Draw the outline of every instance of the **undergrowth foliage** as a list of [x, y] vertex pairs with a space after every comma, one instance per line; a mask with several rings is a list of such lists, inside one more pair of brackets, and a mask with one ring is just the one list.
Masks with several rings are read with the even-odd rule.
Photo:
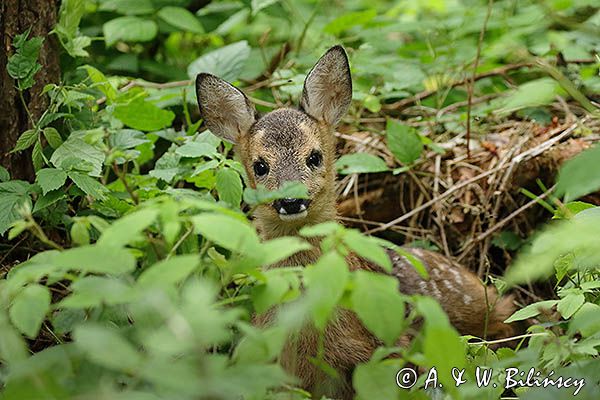
[[[366, 271], [349, 271], [344, 257], [351, 251], [389, 271], [391, 266], [384, 247], [405, 253], [395, 245], [332, 222], [303, 229], [300, 239], [288, 237], [262, 242], [249, 222], [254, 206], [280, 198], [305, 196], [303, 185], [291, 184], [275, 192], [245, 188], [244, 169], [231, 154], [231, 146], [201, 127], [190, 79], [203, 71], [252, 87], [251, 98], [262, 112], [299, 96], [306, 69], [330, 42], [342, 41], [349, 47], [355, 83], [354, 102], [347, 124], [358, 126], [361, 114], [378, 113], [388, 105], [423, 91], [438, 93], [422, 101], [429, 107], [444, 107], [464, 101], [466, 93], [453, 87], [473, 60], [487, 3], [470, 1], [379, 2], [348, 1], [340, 11], [309, 1], [265, 1], [213, 2], [192, 13], [187, 0], [64, 0], [54, 32], [64, 49], [63, 82], [46, 86], [49, 108], [19, 139], [13, 151], [32, 151], [36, 182], [13, 180], [0, 166], [0, 232], [7, 241], [3, 262], [14, 259], [0, 283], [0, 386], [2, 399], [300, 399], [308, 397], [275, 361], [285, 341], [310, 320], [321, 332], [340, 306], [354, 311], [383, 344], [369, 362], [355, 369], [353, 383], [359, 399], [429, 398], [498, 399], [504, 392], [503, 368], [512, 367], [586, 379], [578, 398], [598, 398], [600, 334], [600, 208], [575, 200], [600, 188], [599, 175], [600, 147], [595, 146], [563, 165], [552, 200], [539, 202], [556, 216], [530, 240], [505, 276], [494, 280], [500, 291], [541, 278], [555, 282], [556, 296], [521, 308], [508, 320], [533, 322], [514, 350], [479, 338], [461, 337], [432, 298], [400, 295], [395, 278]], [[472, 115], [478, 122], [510, 115], [549, 122], [552, 116], [547, 106], [557, 95], [571, 97], [592, 116], [598, 111], [586, 96], [600, 90], [597, 55], [600, 12], [592, 0], [500, 2], [494, 3], [478, 68], [485, 72], [509, 62], [533, 63], [560, 55], [567, 60], [592, 59], [560, 69], [549, 64], [522, 73], [514, 89], [493, 78], [476, 82], [475, 90], [481, 95], [503, 94], [473, 107]], [[383, 133], [397, 165], [367, 153], [344, 154], [337, 163], [339, 174], [405, 172], [428, 151], [445, 152], [428, 136], [396, 119], [388, 119]], [[20, 92], [33, 86], [42, 39], [25, 32], [13, 39], [7, 70]], [[422, 390], [427, 374], [410, 390], [399, 389], [395, 374], [409, 363], [425, 370], [435, 366], [442, 388]], [[311, 247], [311, 237], [321, 237], [322, 258], [314, 265], [264, 270], [267, 266]], [[572, 397], [574, 389], [515, 388], [514, 392], [527, 399]], [[439, 116], [447, 132], [462, 132], [465, 118], [464, 106]], [[264, 312], [278, 307], [277, 325], [259, 329], [250, 323], [251, 314]], [[408, 348], [393, 348], [395, 340], [419, 319], [424, 326]], [[476, 367], [494, 369], [493, 385], [477, 388]], [[465, 383], [457, 387], [451, 370], [465, 368]], [[320, 356], [312, 360], [329, 373], [335, 373]], [[425, 268], [413, 259], [414, 267], [426, 278]]]

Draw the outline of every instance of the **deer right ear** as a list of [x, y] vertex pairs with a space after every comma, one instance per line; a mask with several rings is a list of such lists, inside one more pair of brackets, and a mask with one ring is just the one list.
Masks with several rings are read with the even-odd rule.
[[213, 75], [206, 73], [200, 73], [196, 79], [196, 92], [201, 116], [212, 133], [231, 142], [236, 143], [240, 135], [245, 134], [256, 120], [256, 113], [254, 107], [250, 102], [243, 92], [227, 82]]

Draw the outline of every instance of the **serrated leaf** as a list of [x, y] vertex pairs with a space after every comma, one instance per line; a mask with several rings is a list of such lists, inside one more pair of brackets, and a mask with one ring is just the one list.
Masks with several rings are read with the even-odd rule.
[[200, 34], [204, 33], [204, 28], [196, 16], [186, 9], [181, 7], [168, 6], [163, 8], [157, 13], [158, 17], [174, 27], [187, 31]]
[[13, 222], [22, 218], [18, 210], [22, 207], [26, 207], [30, 209], [32, 204], [29, 192], [31, 186], [28, 182], [17, 180], [0, 183], [0, 210], [3, 210], [0, 213], [0, 235], [3, 235]]
[[161, 129], [170, 126], [175, 117], [174, 113], [168, 110], [164, 110], [143, 99], [136, 99], [125, 105], [119, 105], [115, 107], [113, 115], [120, 120], [126, 125], [132, 128], [143, 131], [152, 131]]
[[422, 152], [424, 147], [419, 135], [415, 129], [391, 119], [387, 121], [386, 129], [387, 141], [388, 147], [397, 159], [404, 164], [411, 164], [418, 159]]
[[230, 82], [236, 80], [243, 69], [247, 60], [250, 55], [250, 45], [244, 40], [223, 47], [203, 55], [191, 63], [188, 67], [188, 75], [191, 79], [195, 79], [198, 74], [202, 72], [210, 73]]
[[24, 150], [32, 146], [37, 141], [38, 137], [38, 130], [33, 129], [23, 132], [17, 140], [15, 147], [11, 151], [11, 153]]
[[43, 322], [49, 310], [51, 298], [48, 288], [44, 286], [36, 284], [30, 284], [21, 291], [14, 300], [9, 312], [11, 320], [17, 329], [30, 338], [36, 338]]
[[86, 165], [91, 167], [89, 174], [93, 176], [100, 176], [102, 171], [102, 166], [105, 159], [105, 155], [102, 151], [80, 139], [71, 137], [55, 150], [50, 159], [50, 162], [57, 168], [65, 170], [71, 169], [79, 163], [83, 163]]
[[85, 174], [73, 171], [68, 173], [68, 177], [72, 180], [74, 184], [86, 194], [90, 196], [95, 199], [102, 200], [106, 198], [106, 194], [110, 191], [108, 189], [95, 179]]
[[52, 148], [56, 149], [61, 146], [63, 142], [61, 137], [58, 131], [54, 128], [50, 127], [46, 127], [45, 129], [44, 127], [43, 133], [48, 143]]
[[221, 168], [216, 175], [216, 187], [219, 195], [219, 199], [235, 207], [239, 207], [242, 197], [242, 182], [238, 173], [232, 169], [228, 168]]
[[132, 16], [124, 16], [106, 22], [103, 26], [103, 30], [107, 48], [119, 41], [134, 42], [146, 42], [155, 38], [158, 31], [158, 26], [154, 21]]
[[337, 160], [335, 165], [339, 173], [344, 175], [356, 173], [372, 173], [388, 171], [389, 169], [384, 160], [374, 155], [367, 153], [355, 153], [344, 155]]
[[60, 187], [64, 184], [67, 178], [67, 174], [63, 170], [52, 168], [45, 168], [40, 170], [36, 174], [36, 181], [42, 189], [43, 195], [46, 195], [47, 193]]
[[404, 301], [398, 290], [398, 283], [395, 278], [366, 271], [358, 271], [354, 273], [354, 287], [351, 296], [352, 308], [367, 328], [383, 341], [389, 346], [393, 345], [399, 338], [404, 328]]

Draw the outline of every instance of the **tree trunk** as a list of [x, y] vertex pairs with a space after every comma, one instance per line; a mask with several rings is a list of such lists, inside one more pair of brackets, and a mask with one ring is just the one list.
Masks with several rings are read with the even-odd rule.
[[45, 38], [38, 62], [42, 65], [42, 69], [35, 75], [35, 85], [24, 93], [25, 102], [34, 119], [39, 119], [48, 105], [48, 96], [40, 94], [47, 83], [57, 83], [60, 78], [58, 43], [54, 35], [48, 35], [56, 23], [59, 0], [0, 0], [0, 148], [0, 162], [10, 173], [12, 178], [33, 181], [35, 176], [31, 159], [31, 149], [16, 153], [9, 154], [21, 133], [33, 127], [16, 88], [16, 83], [8, 74], [6, 67], [8, 59], [13, 53], [12, 42], [15, 35], [23, 32], [31, 27], [31, 32], [29, 37], [40, 36]]

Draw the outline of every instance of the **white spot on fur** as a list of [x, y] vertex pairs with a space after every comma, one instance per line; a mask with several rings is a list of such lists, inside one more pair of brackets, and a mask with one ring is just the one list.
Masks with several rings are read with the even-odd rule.
[[463, 295], [463, 300], [466, 305], [467, 303], [467, 305], [471, 303], [472, 299], [472, 297], [470, 295], [466, 294]]

